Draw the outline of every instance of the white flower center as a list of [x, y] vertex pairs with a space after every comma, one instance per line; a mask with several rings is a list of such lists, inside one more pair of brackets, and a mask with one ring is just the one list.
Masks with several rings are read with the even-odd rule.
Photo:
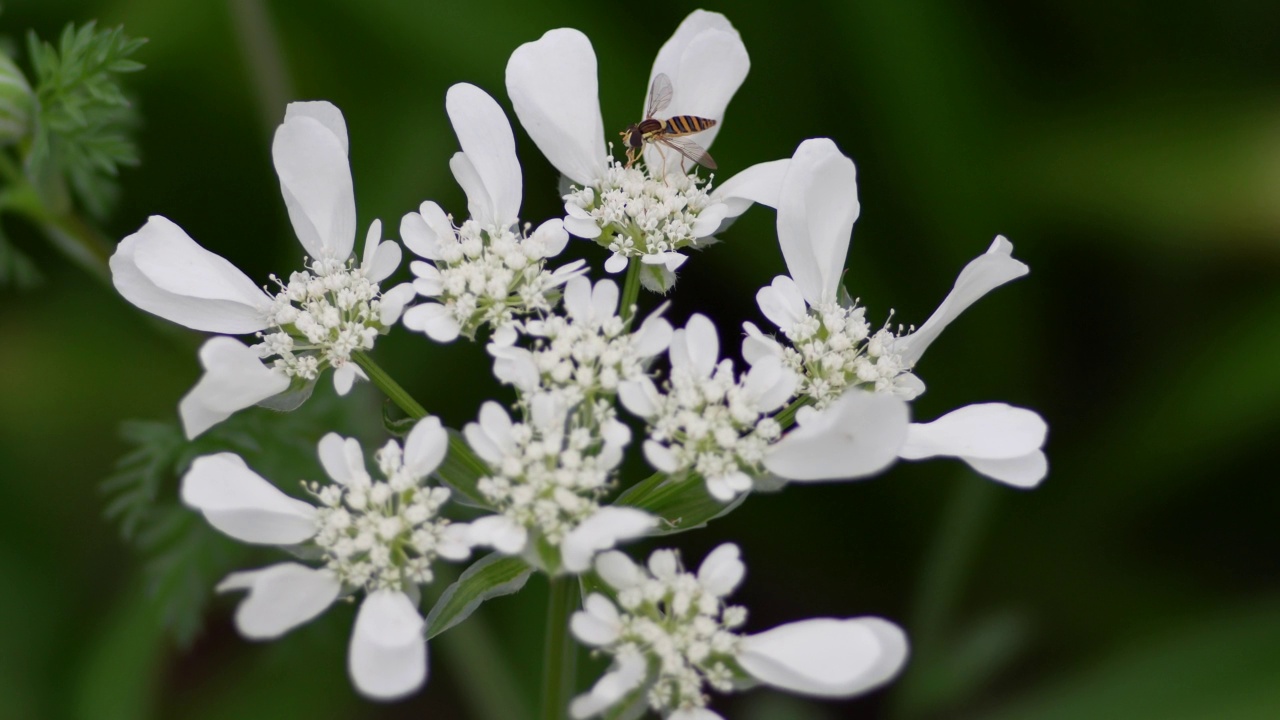
[[656, 660], [657, 677], [648, 694], [650, 708], [663, 715], [675, 710], [705, 707], [708, 701], [703, 686], [723, 692], [732, 690], [732, 662], [740, 650], [741, 637], [732, 631], [746, 621], [746, 608], [724, 604], [722, 599], [706, 591], [694, 575], [679, 568], [677, 555], [677, 572], [669, 577], [657, 578], [648, 573], [641, 584], [618, 593], [621, 632], [617, 641], [602, 650], [611, 655], [627, 652], [641, 652]]
[[680, 467], [691, 469], [710, 481], [721, 480], [737, 474], [758, 475], [764, 472], [761, 465], [766, 448], [781, 436], [781, 427], [773, 418], [765, 417], [754, 396], [747, 392], [744, 381], [735, 380], [732, 361], [724, 360], [717, 366], [709, 379], [697, 377], [686, 368], [673, 368], [658, 405], [659, 409], [649, 423], [649, 438], [666, 446], [674, 455]]
[[830, 304], [811, 309], [808, 316], [783, 333], [792, 345], [784, 348], [784, 361], [801, 379], [796, 393], [811, 396], [819, 409], [825, 407], [852, 386], [876, 392], [896, 392], [898, 379], [911, 369], [892, 348], [898, 336], [886, 326], [872, 333], [865, 315], [865, 308], [856, 304], [849, 307]]
[[546, 239], [538, 234], [518, 233], [510, 229], [483, 228], [476, 221], [469, 219], [450, 236], [438, 238], [441, 259], [432, 262], [440, 275], [430, 281], [436, 285], [427, 295], [448, 308], [463, 335], [473, 337], [478, 329], [485, 324], [498, 328], [513, 324], [520, 317], [550, 312], [556, 297], [556, 290], [564, 279], [545, 269], [545, 261], [550, 254]]
[[292, 273], [287, 283], [272, 275], [272, 280], [280, 286], [270, 317], [274, 330], [258, 333], [262, 341], [255, 346], [263, 359], [275, 358], [273, 366], [290, 375], [313, 381], [327, 367], [340, 368], [350, 361], [353, 352], [372, 349], [376, 337], [387, 329], [380, 323], [381, 300], [378, 284], [368, 279], [362, 269], [353, 266], [353, 262], [325, 259], [312, 262], [305, 270]]
[[450, 497], [450, 490], [439, 487], [430, 488], [425, 485], [426, 476], [416, 477], [404, 468], [401, 446], [390, 440], [375, 456], [384, 479], [376, 481], [362, 471], [343, 484], [304, 483], [304, 487], [321, 502], [316, 512], [319, 530], [314, 540], [323, 553], [326, 566], [346, 585], [371, 591], [382, 589], [404, 590], [407, 586], [429, 583], [433, 578], [432, 565], [440, 545], [444, 543], [449, 520], [437, 517], [437, 513]]
[[652, 178], [646, 169], [639, 167], [628, 168], [611, 158], [603, 179], [598, 186], [579, 188], [574, 186], [564, 198], [568, 204], [579, 208], [593, 219], [602, 231], [596, 242], [615, 253], [628, 257], [635, 257], [672, 252], [697, 244], [699, 237], [694, 234], [694, 224], [700, 212], [713, 203], [709, 195], [711, 180], [679, 172], [671, 172], [661, 179]]
[[617, 458], [601, 456], [603, 445], [597, 429], [602, 422], [615, 422], [613, 404], [602, 399], [591, 406], [592, 412], [584, 412], [582, 406], [569, 414], [566, 422], [538, 426], [531, 423], [515, 423], [511, 430], [512, 443], [500, 465], [491, 468], [492, 474], [479, 479], [478, 488], [497, 510], [518, 524], [537, 532], [551, 545], [558, 546], [566, 534], [599, 509], [599, 499], [608, 489]]

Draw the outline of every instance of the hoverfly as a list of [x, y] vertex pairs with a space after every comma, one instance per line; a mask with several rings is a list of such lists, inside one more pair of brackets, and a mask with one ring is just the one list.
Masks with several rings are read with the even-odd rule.
[[672, 83], [666, 74], [658, 74], [654, 79], [651, 87], [646, 117], [643, 121], [631, 125], [621, 132], [627, 151], [627, 167], [631, 167], [639, 157], [646, 143], [657, 143], [674, 149], [688, 160], [712, 170], [716, 169], [716, 164], [707, 151], [692, 140], [681, 137], [704, 131], [716, 125], [717, 120], [688, 115], [678, 115], [663, 120], [655, 119], [654, 115], [665, 109], [669, 104], [673, 95]]

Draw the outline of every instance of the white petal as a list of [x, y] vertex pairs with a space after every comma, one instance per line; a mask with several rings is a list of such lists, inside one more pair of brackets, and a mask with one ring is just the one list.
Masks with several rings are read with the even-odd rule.
[[641, 376], [635, 380], [624, 381], [618, 385], [618, 396], [621, 403], [629, 412], [643, 418], [653, 417], [658, 411], [658, 403], [659, 397], [656, 388], [648, 377]]
[[755, 202], [773, 208], [777, 208], [781, 193], [782, 183], [790, 163], [790, 158], [778, 160], [761, 163], [751, 166], [719, 184], [712, 192], [711, 197], [713, 201], [726, 205], [728, 218], [735, 218], [742, 214]]
[[371, 267], [375, 258], [378, 244], [381, 243], [382, 224], [380, 219], [374, 219], [371, 224], [366, 234], [360, 265], [363, 268]]
[[[403, 216], [400, 226], [401, 239], [410, 250], [419, 256], [433, 261], [441, 259], [439, 243], [441, 239], [440, 231], [447, 232], [446, 237], [453, 235], [451, 226], [434, 229], [422, 213], [409, 213]], [[423, 209], [434, 208], [431, 214], [438, 210], [442, 217], [444, 212], [434, 203], [423, 203]], [[443, 224], [448, 225], [447, 215]]]
[[755, 398], [757, 407], [763, 413], [769, 413], [785, 404], [794, 394], [798, 381], [794, 372], [788, 368], [784, 367], [781, 359], [773, 354], [760, 358], [746, 375], [745, 388], [750, 395]]
[[611, 274], [617, 274], [626, 269], [629, 263], [627, 256], [617, 253], [615, 253], [608, 258], [604, 265], [604, 269]]
[[756, 297], [758, 306], [766, 317], [784, 332], [788, 331], [794, 324], [807, 317], [807, 307], [804, 297], [793, 279], [786, 276], [776, 276], [770, 285], [758, 291]]
[[562, 301], [567, 314], [574, 319], [586, 320], [591, 317], [592, 309], [592, 296], [590, 280], [584, 277], [577, 277], [566, 282]]
[[448, 308], [438, 303], [423, 303], [412, 307], [403, 313], [403, 324], [408, 329], [424, 333], [433, 340], [440, 343], [449, 343], [456, 339], [462, 330]]
[[646, 317], [640, 327], [632, 336], [633, 345], [632, 349], [639, 357], [644, 358], [655, 356], [666, 350], [669, 346], [673, 336], [673, 329], [669, 322], [655, 312]]
[[765, 335], [752, 322], [743, 322], [745, 334], [742, 347], [742, 354], [745, 361], [749, 364], [753, 365], [766, 357], [772, 356], [780, 358], [784, 355], [782, 347], [770, 337]]
[[563, 221], [559, 219], [552, 219], [544, 222], [535, 229], [533, 237], [540, 239], [544, 244], [545, 250], [541, 257], [548, 258], [557, 256], [566, 248], [569, 238], [569, 233], [565, 230]]
[[151, 216], [141, 229], [122, 240], [109, 262], [113, 283], [122, 296], [140, 309], [193, 329], [234, 334], [255, 332], [269, 326], [268, 318], [272, 305], [271, 298], [249, 278], [227, 260], [202, 248], [178, 226], [162, 216]]
[[619, 636], [621, 628], [617, 609], [609, 599], [597, 593], [591, 593], [584, 602], [584, 611], [575, 612], [570, 621], [570, 628], [575, 638], [584, 644], [596, 647], [607, 645], [615, 641]]
[[468, 212], [483, 227], [492, 227], [493, 223], [492, 215], [493, 211], [492, 201], [479, 173], [464, 152], [457, 152], [451, 157], [449, 165], [455, 179], [466, 195], [468, 202]]
[[913, 333], [899, 339], [894, 347], [908, 368], [916, 363], [930, 344], [935, 340], [945, 327], [971, 305], [988, 292], [1012, 280], [1027, 274], [1029, 270], [1026, 265], [1012, 257], [1013, 245], [1002, 236], [998, 236], [986, 253], [970, 262], [960, 273], [952, 290], [927, 321]]
[[357, 689], [364, 696], [377, 700], [394, 700], [415, 692], [425, 683], [427, 672], [427, 650], [423, 620], [412, 602], [404, 593], [390, 590], [378, 590], [366, 596], [357, 615], [349, 647], [348, 670]]
[[560, 546], [564, 568], [572, 573], [581, 573], [590, 567], [593, 556], [598, 552], [611, 549], [620, 541], [642, 536], [657, 524], [656, 518], [639, 509], [624, 507], [609, 506], [602, 508], [566, 534]]
[[483, 546], [492, 547], [505, 555], [517, 555], [524, 551], [528, 537], [526, 529], [504, 515], [489, 515], [471, 522], [468, 529], [467, 542], [472, 546]]
[[216, 588], [218, 592], [249, 590], [248, 594], [237, 607], [235, 621], [238, 630], [245, 637], [256, 640], [274, 639], [318, 616], [335, 601], [341, 590], [341, 584], [329, 570], [310, 568], [294, 562], [285, 562], [257, 570], [236, 572], [226, 577]]
[[985, 476], [1011, 486], [1021, 488], [1031, 488], [1036, 486], [1046, 477], [1048, 468], [1047, 459], [1042, 451], [1037, 450], [1027, 455], [1014, 458], [998, 459], [963, 458], [974, 470]]
[[402, 283], [381, 294], [380, 302], [379, 321], [384, 327], [391, 327], [400, 319], [405, 307], [418, 293], [413, 283]]
[[569, 715], [577, 720], [583, 720], [600, 713], [614, 705], [642, 683], [648, 674], [647, 660], [643, 654], [634, 651], [619, 653], [615, 658], [611, 670], [603, 675], [587, 693], [579, 696], [570, 703]]
[[767, 451], [764, 464], [769, 471], [781, 477], [796, 481], [810, 481], [852, 479], [868, 476], [886, 468], [894, 461], [906, 437], [909, 415], [907, 403], [895, 396], [851, 389], [824, 410], [806, 414], [806, 420], [786, 435]]
[[316, 533], [315, 509], [311, 504], [290, 497], [251, 470], [240, 457], [232, 453], [220, 453], [197, 458], [182, 479], [181, 498], [184, 504], [201, 512], [216, 529], [236, 539], [253, 544], [286, 545], [300, 543], [312, 537]]
[[344, 154], [349, 153], [348, 131], [341, 110], [328, 101], [304, 101], [289, 103], [286, 108], [285, 121], [302, 117], [309, 117], [319, 122], [335, 136]]
[[588, 38], [577, 30], [562, 28], [547, 32], [539, 40], [521, 45], [511, 56], [506, 67], [506, 85], [516, 113], [526, 131], [550, 162], [563, 174], [579, 185], [593, 185], [607, 168], [603, 125], [598, 98], [596, 58]]
[[199, 360], [205, 372], [197, 383], [179, 402], [179, 414], [187, 437], [192, 440], [211, 427], [237, 412], [283, 392], [289, 388], [290, 381], [284, 374], [264, 365], [256, 352], [236, 339], [228, 337], [214, 337], [205, 342], [199, 352]]
[[793, 692], [824, 697], [848, 697], [871, 690], [889, 680], [900, 670], [906, 659], [907, 645], [905, 636], [897, 626], [878, 618], [842, 619], [819, 618], [792, 623], [744, 638], [738, 661], [745, 670], [761, 682]]
[[796, 150], [783, 181], [778, 207], [777, 227], [780, 246], [789, 271], [809, 305], [815, 306], [836, 301], [839, 282], [844, 266], [853, 226], [860, 209], [857, 198], [856, 171], [853, 162], [842, 154], [830, 139], [805, 140]]
[[318, 456], [325, 471], [334, 482], [346, 486], [363, 484], [368, 477], [368, 473], [365, 463], [363, 450], [358, 440], [354, 438], [346, 438], [336, 433], [331, 432], [323, 436], [318, 444]]
[[620, 293], [617, 284], [610, 280], [605, 279], [597, 282], [593, 288], [591, 300], [594, 319], [603, 320], [616, 314], [618, 307]]
[[349, 393], [357, 376], [357, 367], [352, 363], [347, 363], [342, 367], [335, 370], [333, 377], [334, 385], [336, 393], [340, 396], [344, 396]]
[[718, 336], [715, 326], [704, 314], [693, 314], [687, 322], [685, 328], [674, 332], [671, 347], [669, 352], [673, 369], [678, 368], [686, 368], [701, 378], [709, 378], [719, 359], [719, 347]]
[[936, 456], [946, 456], [985, 459], [1008, 459], [1025, 456], [1043, 446], [1047, 432], [1047, 426], [1042, 418], [1033, 411], [1000, 403], [988, 403], [965, 406], [928, 423], [912, 423], [909, 427], [906, 441], [898, 453], [904, 459], [919, 459]]
[[700, 212], [690, 230], [695, 238], [704, 238], [712, 235], [717, 232], [728, 215], [728, 206], [722, 203], [715, 203], [705, 208]]
[[625, 590], [638, 585], [644, 580], [643, 572], [626, 554], [616, 550], [599, 553], [596, 557], [594, 565], [596, 571], [605, 582], [617, 590]]
[[328, 126], [310, 116], [295, 114], [287, 117], [275, 133], [272, 150], [273, 159], [290, 219], [301, 243], [311, 257], [344, 260], [351, 256], [356, 232], [354, 194], [346, 147]]
[[380, 283], [392, 274], [399, 267], [403, 254], [399, 244], [392, 241], [385, 241], [377, 244], [373, 253], [368, 262], [361, 266], [367, 278], [372, 282]]
[[643, 446], [643, 451], [646, 459], [653, 468], [661, 472], [671, 474], [681, 469], [679, 461], [674, 453], [667, 447], [653, 440], [646, 440]]
[[437, 417], [426, 416], [415, 424], [405, 441], [403, 462], [405, 469], [415, 477], [424, 477], [437, 469], [443, 460], [448, 450], [448, 434]]
[[713, 550], [703, 561], [699, 568], [697, 575], [699, 583], [709, 592], [718, 597], [724, 597], [730, 594], [741, 582], [745, 573], [745, 566], [741, 560], [741, 552], [738, 546], [732, 543], [724, 543]]
[[[648, 92], [656, 75], [665, 73], [672, 83], [673, 93], [670, 103], [660, 116], [691, 115], [716, 120], [716, 126], [695, 135], [692, 139], [705, 148], [710, 147], [719, 131], [727, 106], [747, 75], [750, 63], [746, 49], [738, 33], [724, 16], [718, 13], [696, 10], [686, 18], [659, 51], [651, 71], [642, 112], [647, 110]], [[646, 150], [646, 165], [651, 168], [661, 168], [661, 162], [653, 147]]]
[[474, 85], [460, 83], [451, 87], [446, 96], [446, 109], [462, 149], [485, 190], [486, 205], [479, 214], [468, 194], [470, 213], [486, 227], [506, 228], [517, 222], [522, 198], [522, 178], [511, 127], [502, 109], [492, 97]]

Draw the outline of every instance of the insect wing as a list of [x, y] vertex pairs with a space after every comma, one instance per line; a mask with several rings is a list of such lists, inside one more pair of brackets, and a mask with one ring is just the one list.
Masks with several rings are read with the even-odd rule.
[[666, 135], [661, 135], [655, 138], [655, 142], [670, 147], [678, 152], [685, 158], [710, 170], [715, 170], [717, 166], [715, 162], [707, 151], [695, 142], [684, 138], [677, 138]]
[[666, 74], [660, 72], [653, 80], [650, 91], [648, 109], [646, 113], [646, 118], [651, 118], [657, 113], [665, 109], [671, 102], [673, 95], [672, 83]]

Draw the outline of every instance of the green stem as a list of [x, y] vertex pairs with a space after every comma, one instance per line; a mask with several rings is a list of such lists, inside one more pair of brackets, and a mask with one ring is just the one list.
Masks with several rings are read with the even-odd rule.
[[569, 576], [551, 577], [548, 602], [543, 681], [542, 720], [562, 720], [566, 717], [569, 700], [574, 690], [576, 675], [577, 648], [568, 635], [570, 614], [579, 608], [579, 593], [576, 579]]
[[978, 482], [967, 472], [945, 511], [920, 573], [915, 591], [917, 603], [910, 616], [909, 630], [912, 638], [913, 666], [897, 686], [891, 715], [897, 719], [936, 714], [928, 692], [929, 680], [942, 663], [951, 616], [963, 592], [965, 582], [981, 543], [983, 532], [999, 491], [990, 483]]
[[364, 352], [358, 351], [352, 354], [352, 359], [364, 370], [370, 381], [409, 416], [414, 419], [421, 419], [427, 415], [427, 411], [406, 391]]
[[626, 322], [633, 316], [639, 293], [640, 286], [639, 277], [643, 266], [639, 258], [631, 258], [628, 267], [623, 289], [619, 311], [619, 317]]

